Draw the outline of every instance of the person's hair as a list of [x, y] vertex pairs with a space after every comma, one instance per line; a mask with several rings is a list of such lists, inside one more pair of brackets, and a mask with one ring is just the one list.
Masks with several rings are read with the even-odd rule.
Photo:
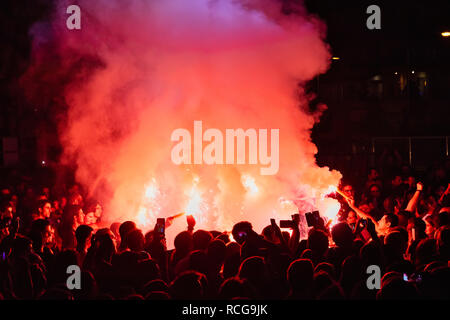
[[160, 291], [167, 292], [168, 292], [169, 288], [169, 286], [161, 279], [153, 279], [155, 280], [148, 281], [143, 287], [141, 291], [141, 293], [145, 296], [152, 292], [157, 291], [162, 292]]
[[308, 259], [298, 259], [293, 261], [288, 268], [287, 273], [287, 279], [290, 286], [293, 291], [301, 291], [305, 290], [312, 289], [313, 284], [314, 270], [313, 263]]
[[327, 235], [324, 231], [317, 229], [313, 228], [308, 234], [307, 247], [312, 250], [314, 256], [318, 257], [322, 257], [325, 253], [327, 251], [329, 244], [328, 236]]
[[245, 259], [241, 264], [239, 270], [239, 278], [243, 279], [247, 279], [253, 285], [261, 282], [265, 280], [266, 273], [267, 269], [264, 259], [260, 257], [253, 256]]
[[416, 239], [421, 239], [426, 238], [426, 224], [424, 220], [420, 218], [414, 218], [413, 223], [415, 230], [416, 235]]
[[25, 236], [19, 234], [18, 233], [12, 242], [11, 254], [18, 256], [19, 256], [28, 252], [30, 248], [30, 245], [32, 245], [32, 240], [29, 238]]
[[126, 244], [129, 249], [133, 251], [142, 251], [144, 248], [145, 240], [141, 230], [137, 229], [135, 229], [131, 231], [126, 235]]
[[181, 232], [175, 237], [174, 242], [175, 250], [179, 253], [186, 253], [190, 251], [193, 247], [193, 242], [192, 235], [191, 233], [187, 231], [182, 231], [184, 232]]
[[203, 274], [207, 274], [208, 270], [208, 258], [204, 250], [193, 250], [189, 255], [189, 269], [197, 271]]
[[332, 284], [320, 293], [317, 295], [317, 299], [320, 300], [324, 300], [328, 301], [331, 300], [345, 300], [346, 297], [344, 292], [341, 286], [336, 282]]
[[399, 221], [398, 216], [392, 213], [387, 213], [385, 214], [386, 218], [386, 222], [389, 222], [391, 228], [398, 226]]
[[406, 300], [412, 300], [418, 298], [418, 293], [416, 287], [411, 283], [405, 281], [399, 277], [393, 277], [386, 280], [382, 287], [378, 292], [376, 296], [377, 300], [399, 300], [397, 299]]
[[322, 262], [318, 264], [317, 264], [314, 270], [314, 273], [317, 273], [321, 271], [328, 273], [334, 280], [336, 277], [336, 271], [334, 265], [330, 263], [326, 262]]
[[221, 240], [226, 244], [228, 244], [230, 242], [230, 238], [228, 234], [224, 233], [221, 233], [220, 235], [216, 237], [216, 239]]
[[394, 259], [398, 259], [402, 258], [407, 248], [408, 240], [408, 239], [403, 236], [401, 232], [397, 231], [391, 231], [385, 236], [384, 241], [385, 254], [390, 258]]
[[445, 226], [440, 228], [439, 228], [436, 234], [437, 249], [440, 256], [443, 261], [447, 261], [450, 260], [450, 226]]
[[60, 288], [54, 287], [56, 288], [51, 288], [45, 291], [38, 299], [41, 300], [74, 300], [73, 294], [67, 289]]
[[30, 237], [33, 242], [33, 248], [36, 249], [40, 248], [42, 245], [43, 237], [43, 233], [50, 224], [50, 222], [46, 219], [38, 219], [34, 221], [33, 221], [31, 226]]
[[216, 239], [209, 243], [206, 253], [209, 261], [216, 264], [217, 265], [221, 265], [225, 259], [226, 255], [226, 246], [225, 244], [222, 240]]
[[361, 259], [364, 266], [375, 265], [382, 267], [382, 252], [380, 247], [376, 242], [372, 241], [366, 243], [360, 250], [359, 254]]
[[96, 257], [99, 259], [103, 259], [106, 261], [111, 261], [111, 259], [116, 250], [115, 247], [114, 242], [110, 234], [106, 234], [108, 233], [97, 235], [98, 231], [95, 235], [94, 239], [96, 251]]
[[438, 214], [438, 226], [440, 227], [448, 225], [450, 225], [449, 213], [445, 211], [443, 211]]
[[51, 201], [47, 199], [41, 199], [43, 200], [38, 200], [36, 205], [37, 209], [43, 209], [45, 205], [45, 204], [50, 203], [51, 205]]
[[145, 297], [145, 300], [157, 300], [155, 301], [162, 300], [170, 300], [171, 298], [170, 296], [167, 292], [163, 291], [151, 291], [153, 292], [149, 292]]
[[84, 244], [93, 231], [93, 228], [87, 225], [82, 225], [78, 226], [75, 232], [75, 236], [77, 241], [77, 245]]
[[119, 222], [115, 222], [111, 224], [110, 229], [113, 233], [116, 238], [120, 237], [119, 229], [121, 225]]
[[425, 265], [433, 261], [437, 258], [437, 251], [436, 240], [434, 239], [422, 239], [418, 244], [415, 251], [415, 262], [416, 266]]
[[120, 247], [121, 249], [125, 249], [127, 247], [126, 240], [126, 235], [133, 230], [136, 229], [136, 224], [132, 221], [126, 221], [122, 223], [119, 228], [119, 232], [121, 239]]
[[169, 293], [172, 298], [178, 300], [198, 300], [203, 298], [205, 293], [206, 285], [207, 284], [206, 277], [202, 274], [198, 272], [190, 270], [191, 271], [186, 271], [178, 275], [171, 283], [169, 287]]
[[218, 298], [224, 300], [228, 300], [245, 297], [246, 298], [252, 298], [253, 296], [251, 289], [246, 279], [240, 279], [237, 277], [232, 277], [227, 279], [221, 284], [218, 294]]
[[192, 237], [193, 241], [193, 246], [194, 250], [206, 250], [209, 244], [212, 240], [213, 238], [210, 232], [205, 230], [198, 230], [193, 233]]
[[262, 234], [267, 240], [272, 241], [273, 237], [274, 234], [273, 229], [271, 225], [267, 225], [269, 226], [264, 227], [262, 231]]
[[332, 229], [331, 235], [334, 242], [338, 247], [351, 247], [353, 243], [354, 237], [353, 233], [350, 227], [347, 223], [343, 222], [336, 224]]

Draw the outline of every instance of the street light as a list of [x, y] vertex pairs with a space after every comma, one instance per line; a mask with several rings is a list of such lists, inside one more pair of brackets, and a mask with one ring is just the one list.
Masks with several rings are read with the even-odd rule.
[[450, 31], [445, 31], [441, 33], [441, 36], [444, 37], [450, 37]]

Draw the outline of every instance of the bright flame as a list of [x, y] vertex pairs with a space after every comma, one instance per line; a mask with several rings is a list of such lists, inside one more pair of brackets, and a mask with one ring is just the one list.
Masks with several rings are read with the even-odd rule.
[[159, 186], [153, 177], [150, 182], [145, 187], [144, 194], [142, 198], [141, 203], [138, 209], [138, 212], [136, 220], [139, 227], [146, 228], [156, 221], [156, 218], [160, 212], [161, 208], [158, 204], [158, 199], [157, 199], [160, 194]]
[[337, 215], [341, 207], [340, 203], [336, 201], [337, 202], [331, 203], [329, 204], [324, 213], [324, 215], [330, 219], [330, 220], [334, 220], [333, 221], [332, 225], [336, 224], [337, 220]]
[[197, 222], [202, 222], [204, 213], [208, 210], [207, 204], [203, 200], [202, 196], [202, 192], [198, 188], [199, 179], [197, 175], [193, 180], [193, 184], [190, 190], [185, 192], [188, 198], [188, 202], [184, 210], [187, 215], [193, 215]]
[[334, 225], [339, 221], [337, 216], [341, 207], [339, 201], [335, 199], [327, 197], [329, 195], [338, 191], [338, 189], [335, 185], [331, 185], [320, 195], [320, 201], [317, 206], [321, 216], [325, 219], [325, 223], [330, 222], [330, 226]]
[[252, 196], [256, 195], [259, 191], [259, 189], [257, 185], [256, 184], [255, 179], [251, 176], [247, 174], [243, 174], [241, 178], [241, 181], [248, 194]]
[[324, 197], [332, 193], [336, 193], [338, 189], [336, 186], [332, 185], [330, 185], [323, 195]]

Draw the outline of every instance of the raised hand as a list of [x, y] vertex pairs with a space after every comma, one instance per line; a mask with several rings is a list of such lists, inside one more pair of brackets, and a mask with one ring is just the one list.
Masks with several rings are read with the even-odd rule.
[[192, 216], [194, 215], [187, 215], [186, 218], [188, 226], [188, 230], [193, 230], [195, 226], [196, 222], [194, 217]]
[[417, 185], [417, 191], [422, 191], [423, 189], [423, 184], [420, 182], [418, 182]]

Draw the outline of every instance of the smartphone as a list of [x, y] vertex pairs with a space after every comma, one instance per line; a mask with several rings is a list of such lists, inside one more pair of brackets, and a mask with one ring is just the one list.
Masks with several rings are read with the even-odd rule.
[[159, 218], [157, 219], [156, 228], [156, 232], [160, 233], [161, 234], [165, 234], [165, 219], [163, 218]]
[[240, 238], [246, 238], [247, 237], [247, 233], [242, 231], [243, 232], [238, 232], [239, 239]]
[[307, 222], [308, 227], [313, 227], [317, 226], [318, 223], [320, 218], [319, 211], [312, 211], [314, 212], [309, 212], [305, 214], [305, 215]]
[[293, 220], [280, 220], [280, 228], [291, 228], [293, 224], [292, 221]]
[[367, 227], [367, 220], [365, 219], [363, 219], [359, 222], [361, 223], [361, 227], [363, 228]]

